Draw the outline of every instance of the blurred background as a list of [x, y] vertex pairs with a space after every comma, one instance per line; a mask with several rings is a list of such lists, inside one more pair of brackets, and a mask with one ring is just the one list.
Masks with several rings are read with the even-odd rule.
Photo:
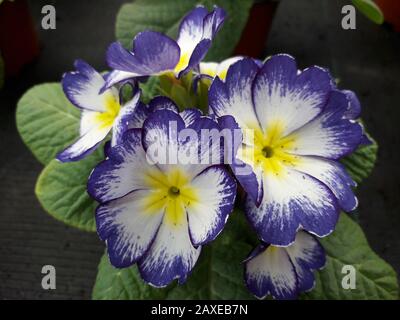
[[[121, 5], [128, 1], [118, 0], [53, 1], [31, 0], [24, 15], [31, 16], [38, 42], [34, 32], [28, 40], [19, 41], [22, 58], [29, 61], [29, 53], [36, 58], [20, 70], [16, 65], [0, 91], [0, 293], [0, 299], [89, 299], [104, 246], [95, 233], [88, 233], [71, 228], [57, 221], [43, 211], [34, 194], [34, 186], [42, 167], [25, 146], [18, 134], [15, 123], [15, 112], [17, 101], [26, 90], [35, 84], [60, 81], [63, 72], [73, 70], [73, 61], [77, 58], [83, 58], [99, 70], [105, 70], [105, 49], [115, 38], [114, 26], [116, 15]], [[357, 92], [363, 107], [362, 117], [370, 134], [376, 139], [379, 145], [378, 161], [372, 174], [357, 190], [360, 203], [358, 211], [359, 220], [372, 248], [400, 273], [400, 168], [399, 164], [400, 142], [399, 138], [400, 100], [400, 33], [395, 31], [396, 26], [386, 24], [378, 26], [357, 12], [356, 30], [343, 30], [341, 26], [341, 8], [350, 1], [332, 0], [281, 0], [275, 11], [259, 9], [254, 11], [251, 19], [259, 19], [259, 30], [251, 30], [243, 47], [237, 48], [242, 54], [246, 47], [256, 52], [261, 44], [261, 58], [274, 54], [284, 52], [295, 56], [301, 68], [315, 64], [329, 68], [335, 77], [340, 78], [340, 86]], [[54, 265], [57, 272], [57, 289], [46, 291], [41, 288], [42, 266], [47, 264]], [[42, 6], [52, 4], [56, 9], [57, 18], [55, 31], [41, 29]], [[0, 33], [4, 37], [14, 39], [25, 35], [13, 35], [13, 30], [6, 26]], [[0, 23], [11, 19], [10, 15], [0, 10]], [[400, 11], [390, 13], [399, 19]], [[23, 4], [26, 0], [15, 0]], [[269, 29], [270, 17], [273, 23]], [[399, 0], [389, 0], [398, 4]]]

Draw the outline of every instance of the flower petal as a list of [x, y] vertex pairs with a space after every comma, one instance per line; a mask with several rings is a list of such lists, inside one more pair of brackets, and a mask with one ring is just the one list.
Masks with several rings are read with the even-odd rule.
[[243, 59], [245, 57], [239, 56], [235, 56], [222, 61], [222, 62], [218, 64], [216, 72], [218, 76], [221, 80], [225, 80], [229, 67], [238, 61]]
[[103, 124], [99, 124], [92, 128], [86, 133], [82, 136], [74, 143], [63, 151], [59, 153], [56, 157], [59, 161], [64, 162], [76, 161], [80, 160], [95, 150], [96, 148], [103, 140], [111, 130], [111, 126], [104, 126]]
[[252, 200], [248, 197], [246, 204], [246, 213], [249, 220], [257, 232], [260, 238], [265, 242], [280, 246], [287, 246], [294, 242], [297, 230], [301, 227], [308, 231], [321, 237], [328, 235], [334, 230], [339, 214], [339, 210], [336, 198], [326, 186], [314, 178], [308, 175], [289, 168], [287, 168], [277, 176], [265, 173], [263, 183], [263, 187], [264, 193], [262, 202], [258, 208]]
[[99, 123], [98, 124], [98, 120], [99, 112], [95, 111], [87, 110], [83, 109], [81, 113], [80, 128], [80, 136], [82, 136], [89, 132], [91, 130], [97, 127]]
[[167, 97], [163, 96], [158, 96], [154, 98], [149, 102], [149, 109], [153, 112], [158, 110], [162, 110], [164, 109], [173, 111], [179, 114], [179, 110], [177, 106], [173, 100]]
[[170, 110], [164, 109], [152, 113], [145, 121], [143, 127], [143, 145], [146, 152], [146, 156], [150, 163], [156, 164], [164, 171], [168, 171], [168, 167], [171, 165], [175, 165], [179, 162], [178, 153], [178, 136], [180, 131], [185, 128], [185, 124], [179, 114]]
[[135, 129], [142, 128], [145, 120], [146, 120], [151, 111], [149, 107], [143, 103], [139, 101], [136, 107], [129, 120], [128, 128], [131, 129]]
[[175, 68], [175, 72], [179, 78], [193, 68], [196, 67], [205, 56], [211, 45], [211, 41], [222, 25], [226, 15], [223, 9], [215, 7], [213, 11], [209, 13], [203, 6], [198, 6], [184, 17], [180, 25], [178, 38], [177, 42], [181, 49], [180, 61]]
[[[141, 104], [140, 99], [141, 92], [138, 91], [131, 100], [124, 105], [120, 110], [118, 115], [114, 121], [113, 128], [112, 142], [112, 146], [114, 146], [121, 143], [123, 134], [131, 127], [132, 129], [132, 125], [136, 124], [139, 115], [136, 114], [139, 108], [140, 110], [139, 104]], [[138, 125], [136, 128], [140, 128]]]
[[[344, 117], [351, 120], [358, 119], [361, 115], [361, 104], [357, 96], [353, 91], [349, 90], [342, 90], [342, 91], [346, 96], [348, 100], [348, 106], [347, 110], [344, 115]], [[363, 128], [363, 134], [361, 140], [360, 145], [370, 145], [374, 143], [374, 141], [369, 137], [364, 128], [361, 122], [359, 122], [360, 124]]]
[[192, 243], [196, 246], [205, 244], [215, 239], [217, 235], [221, 232], [229, 216], [233, 209], [236, 193], [236, 184], [234, 180], [222, 166], [212, 166], [205, 170], [192, 180], [191, 186], [197, 193], [199, 198], [194, 201], [186, 208], [188, 216], [190, 236]]
[[290, 246], [286, 248], [288, 254], [294, 266], [297, 275], [299, 292], [302, 292], [310, 290], [314, 287], [315, 282], [314, 271], [322, 268], [326, 262], [325, 251], [317, 239], [311, 235], [303, 231], [297, 233], [295, 242]]
[[180, 114], [186, 126], [190, 126], [194, 121], [202, 116], [202, 112], [199, 109], [195, 108], [188, 108], [181, 112]]
[[204, 19], [203, 30], [203, 38], [212, 40], [215, 35], [219, 30], [222, 26], [226, 17], [226, 12], [222, 8], [215, 6], [214, 7], [213, 11], [208, 14]]
[[224, 147], [221, 140], [223, 138], [223, 134], [220, 130], [218, 123], [208, 116], [200, 116], [190, 123], [185, 132], [180, 132], [179, 141], [178, 157], [181, 161], [180, 163], [185, 165], [184, 168], [188, 175], [194, 177], [211, 165], [218, 165], [223, 163]]
[[204, 23], [204, 19], [208, 14], [208, 10], [202, 6], [198, 6], [186, 15], [182, 20], [179, 27], [179, 32], [177, 42], [181, 50], [181, 60], [176, 71], [178, 74], [178, 78], [188, 71], [192, 67], [200, 62], [204, 57], [210, 46], [210, 39], [203, 39]]
[[146, 160], [146, 156], [141, 143], [141, 129], [132, 129], [124, 134], [124, 143], [111, 148], [108, 152], [108, 158], [96, 166], [89, 177], [87, 189], [89, 194], [95, 199], [100, 202], [104, 202], [124, 196], [134, 190], [148, 188], [146, 184], [144, 174], [150, 167]]
[[281, 122], [284, 128], [282, 134], [286, 135], [297, 129], [310, 121], [320, 114], [326, 104], [330, 92], [332, 88], [332, 79], [327, 71], [318, 67], [312, 67], [305, 70], [298, 74], [296, 63], [294, 58], [288, 55], [281, 54], [274, 56], [267, 60], [254, 81], [253, 96], [258, 119], [265, 132], [276, 121]]
[[187, 73], [187, 72], [195, 67], [203, 60], [207, 53], [211, 45], [211, 40], [209, 39], [203, 39], [196, 45], [192, 52], [189, 60], [187, 65], [183, 64], [180, 68], [176, 69], [175, 68], [175, 72], [178, 72], [178, 78]]
[[[217, 76], [218, 74], [218, 68], [219, 64], [215, 62], [201, 62], [199, 65], [199, 71], [200, 75], [210, 76], [211, 78], [211, 79]], [[224, 80], [224, 78], [220, 77], [218, 77], [222, 80]]]
[[342, 90], [342, 91], [346, 96], [348, 100], [349, 104], [348, 103], [348, 108], [345, 114], [346, 118], [351, 119], [356, 119], [360, 117], [361, 111], [361, 105], [359, 100], [357, 96], [353, 91], [349, 90]]
[[296, 168], [296, 169], [312, 176], [328, 186], [338, 200], [339, 204], [344, 211], [349, 212], [355, 209], [358, 203], [357, 199], [353, 192], [352, 187], [356, 186], [356, 184], [347, 173], [345, 169], [340, 163], [322, 158], [301, 156]]
[[101, 89], [100, 88], [100, 93], [102, 93], [111, 87], [118, 83], [121, 83], [130, 79], [141, 76], [138, 74], [133, 72], [129, 72], [117, 70], [113, 70], [109, 72], [104, 76], [105, 82]]
[[256, 249], [245, 263], [245, 281], [248, 288], [255, 296], [261, 299], [270, 294], [277, 299], [296, 299], [298, 292], [297, 288], [298, 286], [297, 278], [294, 267], [285, 249], [286, 248], [275, 247], [269, 246], [265, 247], [262, 245]]
[[[152, 31], [145, 31], [139, 33], [134, 39], [132, 52], [127, 50], [118, 42], [111, 44], [107, 51], [107, 62], [110, 67], [118, 71], [123, 71], [127, 77], [130, 72], [133, 77], [155, 75], [161, 72], [174, 69], [179, 60], [180, 54], [180, 49], [177, 43], [168, 37], [160, 33]], [[123, 76], [119, 75], [110, 77], [107, 81], [106, 88], [116, 83], [117, 80], [121, 81]]]
[[242, 134], [238, 124], [232, 116], [223, 116], [218, 118], [218, 122], [221, 130], [229, 130], [231, 139], [230, 141], [225, 138], [224, 153], [224, 163], [230, 164], [233, 173], [249, 196], [253, 199], [257, 206], [260, 204], [263, 195], [262, 180], [262, 171], [258, 168], [250, 165], [237, 158], [239, 150], [243, 140], [243, 134]]
[[118, 94], [115, 89], [109, 90], [100, 95], [99, 94], [100, 89], [102, 88], [105, 82], [102, 75], [85, 62], [81, 60], [77, 60], [74, 65], [77, 71], [65, 73], [62, 80], [62, 87], [68, 99], [76, 106], [83, 109], [100, 112], [104, 112], [107, 108], [105, 107], [108, 95], [113, 95], [117, 100]]
[[177, 42], [181, 48], [187, 48], [191, 47], [193, 49], [197, 43], [201, 40], [203, 35], [204, 19], [208, 15], [208, 10], [203, 6], [198, 6], [187, 14], [182, 20], [179, 27], [179, 32]]
[[348, 106], [346, 95], [339, 91], [332, 91], [328, 102], [322, 114], [301, 128], [292, 133], [295, 139], [291, 153], [299, 155], [314, 155], [336, 160], [350, 153], [356, 149], [360, 143], [363, 133], [362, 125], [349, 119], [343, 118]]
[[188, 223], [186, 219], [182, 219], [180, 224], [172, 225], [164, 219], [153, 243], [147, 253], [138, 263], [139, 271], [143, 279], [148, 283], [157, 287], [164, 287], [177, 278], [181, 284], [185, 282], [188, 274], [193, 268], [200, 254], [201, 247], [195, 248], [190, 241], [188, 229]]
[[121, 198], [100, 205], [96, 211], [96, 221], [98, 233], [101, 239], [106, 241], [110, 260], [113, 266], [120, 268], [129, 266], [138, 261], [146, 252], [154, 240], [160, 225], [163, 217], [164, 209], [157, 206], [149, 206], [145, 198], [149, 197], [149, 191], [145, 190], [137, 190]]
[[238, 123], [241, 129], [252, 129], [259, 128], [259, 124], [255, 112], [252, 101], [252, 94], [251, 90], [254, 79], [259, 68], [252, 59], [243, 59], [233, 64], [229, 69], [226, 78], [225, 83], [218, 78], [215, 79], [212, 84], [209, 91], [209, 103], [213, 113], [215, 113], [218, 117], [226, 115], [232, 115]]

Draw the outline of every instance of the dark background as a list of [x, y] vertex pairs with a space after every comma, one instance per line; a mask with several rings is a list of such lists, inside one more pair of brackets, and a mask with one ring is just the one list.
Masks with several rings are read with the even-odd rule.
[[[34, 195], [34, 184], [42, 168], [23, 144], [18, 135], [15, 124], [15, 113], [16, 103], [25, 90], [35, 84], [60, 80], [62, 73], [72, 69], [73, 60], [81, 57], [100, 70], [105, 70], [104, 53], [109, 43], [114, 40], [114, 28], [115, 16], [123, 0], [51, 1], [31, 0], [31, 8], [41, 40], [41, 54], [37, 61], [25, 68], [19, 79], [10, 79], [0, 94], [0, 299], [89, 299], [97, 270], [97, 265], [105, 247], [94, 233], [87, 233], [68, 227], [49, 216], [40, 206]], [[277, 12], [270, 35], [266, 42], [265, 55], [285, 52], [296, 56], [300, 67], [316, 64], [330, 68], [333, 74], [341, 79], [341, 87], [357, 91], [363, 106], [363, 118], [369, 131], [380, 145], [378, 161], [373, 173], [358, 189], [360, 222], [373, 249], [400, 273], [400, 167], [398, 161], [399, 150], [400, 88], [400, 36], [389, 29], [375, 25], [361, 15], [357, 14], [357, 30], [341, 30], [341, 7], [350, 1], [322, 0], [283, 0]], [[57, 12], [57, 30], [40, 29], [41, 9], [44, 4], [54, 4]], [[55, 265], [57, 272], [57, 290], [44, 291], [41, 287], [41, 267], [46, 264]], [[253, 41], [265, 41], [257, 38]]]

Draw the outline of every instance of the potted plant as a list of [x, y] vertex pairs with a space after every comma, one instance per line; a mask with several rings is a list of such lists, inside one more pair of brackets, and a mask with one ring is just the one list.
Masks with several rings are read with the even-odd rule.
[[[93, 299], [243, 299], [271, 295], [275, 298], [336, 299], [398, 299], [398, 285], [395, 271], [370, 249], [360, 226], [346, 212], [356, 209], [355, 187], [370, 174], [376, 159], [377, 144], [366, 135], [360, 120], [360, 106], [355, 93], [337, 88], [328, 70], [314, 66], [300, 71], [293, 57], [287, 54], [274, 55], [263, 62], [256, 59], [240, 57], [228, 58], [238, 41], [247, 19], [243, 12], [245, 0], [234, 6], [227, 0], [216, 1], [217, 7], [197, 7], [188, 1], [182, 2], [183, 8], [173, 0], [158, 1], [139, 0], [124, 6], [117, 19], [117, 34], [120, 40], [109, 45], [106, 56], [110, 71], [103, 75], [81, 60], [75, 61], [75, 70], [64, 75], [62, 82], [34, 86], [19, 100], [16, 118], [18, 130], [27, 146], [45, 167], [37, 181], [35, 192], [43, 208], [58, 220], [86, 231], [96, 231], [108, 249], [100, 261], [93, 293]], [[203, 136], [197, 145], [187, 133], [197, 136], [203, 129], [225, 130], [226, 134], [240, 133], [217, 154], [216, 165], [210, 163], [209, 153], [202, 151], [216, 141]], [[344, 289], [341, 275], [344, 267], [350, 264], [361, 274], [353, 291]], [[202, 101], [195, 88], [195, 83], [203, 80], [208, 100]], [[216, 62], [203, 63], [207, 50]], [[137, 22], [145, 19], [147, 24], [143, 31]], [[247, 129], [254, 133], [251, 137], [244, 137]], [[131, 94], [122, 94], [126, 87], [131, 88]], [[242, 152], [240, 161], [236, 158], [239, 148]], [[221, 154], [227, 157], [227, 163], [221, 161]], [[194, 162], [187, 162], [188, 151]], [[218, 138], [214, 146], [222, 146]], [[132, 27], [138, 34], [131, 35]]]

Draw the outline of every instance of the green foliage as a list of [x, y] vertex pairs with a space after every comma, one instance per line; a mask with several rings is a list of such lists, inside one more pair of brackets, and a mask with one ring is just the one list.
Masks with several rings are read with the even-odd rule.
[[159, 77], [153, 76], [148, 79], [145, 83], [140, 83], [140, 87], [142, 91], [141, 99], [144, 103], [148, 103], [151, 99], [158, 95], [160, 95], [160, 89], [159, 84], [160, 82]]
[[48, 164], [51, 160], [55, 158], [56, 154], [74, 142], [79, 136], [79, 131], [80, 111], [69, 102], [65, 96], [59, 83], [48, 83], [35, 86], [28, 90], [19, 101], [16, 114], [17, 128], [24, 142], [39, 161], [44, 164]]
[[[396, 273], [389, 265], [372, 251], [359, 225], [351, 219], [346, 214], [342, 214], [334, 233], [330, 236], [321, 240], [327, 254], [327, 264], [323, 270], [316, 273], [316, 287], [310, 292], [304, 295], [303, 298], [310, 299], [374, 299], [398, 299], [399, 295], [399, 291]], [[344, 275], [342, 269], [344, 265], [349, 265], [354, 266], [356, 273], [356, 288], [347, 290], [343, 289], [341, 285]]]
[[78, 162], [62, 163], [57, 160], [52, 160], [45, 168], [40, 175], [37, 182], [35, 191], [38, 199], [44, 209], [52, 216], [68, 225], [73, 226], [86, 231], [96, 231], [94, 215], [97, 204], [94, 200], [90, 198], [86, 191], [87, 180], [92, 170], [98, 163], [104, 159], [104, 155], [101, 147], [95, 153]]

